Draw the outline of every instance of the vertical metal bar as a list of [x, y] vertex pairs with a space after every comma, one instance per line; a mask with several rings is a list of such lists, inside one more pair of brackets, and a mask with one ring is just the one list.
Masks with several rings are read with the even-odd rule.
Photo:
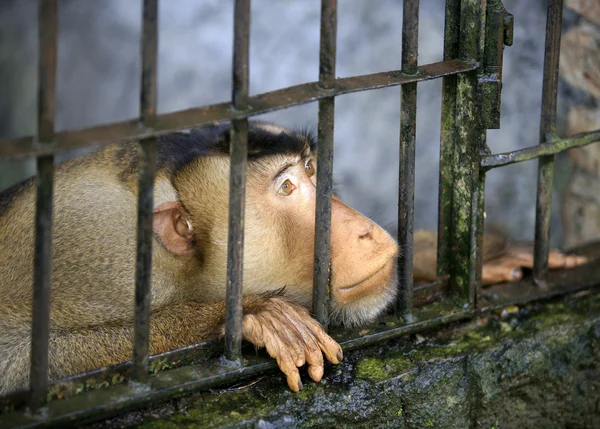
[[[152, 257], [152, 233], [154, 181], [156, 166], [156, 138], [142, 139], [138, 144], [138, 207], [135, 309], [134, 341], [133, 358], [134, 368], [132, 376], [137, 381], [145, 381], [148, 375], [148, 363], [150, 328], [151, 285]], [[142, 65], [140, 103], [140, 115], [142, 122], [145, 126], [152, 126], [156, 114], [157, 92], [157, 47], [158, 43], [157, 6], [157, 0], [144, 0], [143, 11], [143, 21], [141, 55]]]
[[[37, 189], [36, 203], [34, 272], [32, 333], [29, 407], [34, 412], [46, 403], [48, 380], [48, 359], [50, 312], [50, 295], [52, 260], [51, 242], [52, 236], [53, 188], [54, 159], [52, 155], [38, 158], [36, 183]], [[58, 12], [57, 0], [40, 0], [38, 5], [39, 11], [38, 22], [39, 51], [38, 78], [38, 143], [43, 144], [51, 143], [54, 138], [55, 82], [57, 48]]]
[[[450, 262], [450, 288], [471, 306], [475, 303], [475, 260], [472, 256], [476, 230], [472, 227], [478, 223], [472, 218], [479, 205], [477, 195], [479, 191], [479, 161], [482, 149], [485, 145], [486, 133], [480, 116], [481, 100], [478, 78], [482, 70], [478, 70], [457, 76], [455, 131], [456, 145], [453, 159], [454, 165], [452, 191], [452, 224]], [[461, 0], [460, 11], [460, 31], [459, 54], [462, 58], [479, 60], [485, 27], [485, 1], [477, 0]], [[474, 202], [478, 206], [473, 207]]]
[[[440, 150], [439, 175], [438, 218], [438, 243], [437, 276], [444, 279], [448, 278], [449, 274], [452, 227], [452, 208], [453, 160], [457, 145], [456, 124], [456, 109], [457, 75], [443, 77], [442, 90], [442, 120]], [[460, 22], [460, 0], [446, 0], [444, 48], [444, 60], [459, 58]]]
[[[229, 206], [228, 254], [227, 267], [226, 304], [225, 357], [228, 361], [238, 362], [241, 357], [243, 294], [243, 263], [246, 169], [247, 159], [248, 125], [247, 119], [232, 120], [230, 139], [230, 183]], [[235, 0], [234, 21], [233, 82], [232, 104], [234, 109], [242, 110], [247, 108], [249, 84], [249, 49], [250, 27], [250, 0]]]
[[[330, 277], [330, 257], [332, 202], [333, 179], [332, 181], [333, 165], [334, 117], [335, 104], [334, 97], [319, 100], [317, 176], [317, 193], [315, 227], [315, 233], [313, 291], [313, 311], [317, 319], [326, 330], [328, 326], [329, 287]], [[319, 84], [325, 88], [332, 88], [335, 80], [336, 60], [337, 12], [337, 0], [322, 0], [321, 9], [321, 20]]]
[[[398, 264], [399, 292], [397, 302], [397, 313], [408, 322], [412, 321], [413, 269], [413, 249], [415, 158], [416, 121], [417, 103], [417, 83], [401, 86], [400, 141], [399, 200], [398, 211], [398, 239], [403, 256]], [[417, 70], [418, 50], [419, 0], [404, 0], [403, 9], [402, 52], [402, 71], [406, 74], [415, 74]]]
[[477, 308], [478, 288], [481, 283], [483, 256], [484, 207], [485, 193], [485, 171], [479, 169], [479, 166], [474, 166], [474, 182], [472, 199], [470, 245], [469, 262], [469, 288], [468, 301], [473, 309]]
[[[548, 134], [555, 131], [557, 98], [558, 78], [563, 4], [563, 0], [549, 0], [547, 14], [542, 103], [542, 108], [540, 124], [540, 144], [545, 141]], [[540, 286], [545, 286], [544, 278], [547, 271], [549, 251], [550, 229], [552, 194], [554, 167], [554, 155], [539, 157], [535, 237], [533, 277], [536, 284]]]

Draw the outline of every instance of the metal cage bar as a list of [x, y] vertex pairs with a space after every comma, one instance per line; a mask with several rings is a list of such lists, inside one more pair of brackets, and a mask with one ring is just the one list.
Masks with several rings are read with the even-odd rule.
[[[415, 165], [416, 118], [417, 110], [417, 83], [411, 83], [401, 87], [400, 141], [399, 184], [398, 217], [398, 240], [402, 253], [398, 266], [399, 291], [397, 301], [397, 313], [408, 322], [412, 321], [413, 273], [413, 248]], [[411, 76], [417, 72], [418, 56], [419, 0], [404, 0], [403, 7], [402, 50], [402, 72]]]
[[[322, 0], [320, 63], [319, 81], [248, 97], [250, 0], [236, 0], [235, 13], [232, 103], [222, 103], [164, 115], [156, 115], [157, 0], [144, 0], [142, 59], [141, 119], [68, 132], [54, 133], [54, 79], [56, 59], [57, 0], [40, 0], [40, 68], [38, 136], [0, 141], [0, 156], [38, 155], [38, 191], [36, 229], [36, 259], [30, 405], [35, 410], [45, 399], [48, 392], [48, 333], [53, 160], [51, 154], [60, 150], [139, 139], [139, 180], [138, 259], [136, 275], [136, 317], [134, 362], [96, 372], [107, 376], [132, 366], [134, 379], [147, 381], [147, 390], [125, 383], [48, 404], [48, 415], [44, 417], [17, 412], [0, 415], [0, 426], [35, 426], [41, 424], [73, 424], [73, 419], [104, 416], [199, 389], [208, 388], [275, 368], [274, 361], [252, 356], [241, 366], [222, 365], [216, 360], [178, 368], [147, 378], [150, 268], [151, 242], [152, 194], [155, 164], [155, 138], [177, 130], [232, 119], [230, 153], [231, 159], [225, 359], [240, 362], [242, 308], [243, 226], [248, 127], [247, 117], [319, 99], [319, 140], [314, 279], [315, 287], [314, 301], [316, 317], [327, 327], [327, 307], [330, 261], [334, 111], [334, 96], [346, 93], [402, 85], [401, 130], [401, 173], [399, 196], [399, 219], [399, 240], [408, 252], [400, 273], [412, 274], [412, 228], [414, 189], [414, 144], [416, 117], [416, 82], [444, 77], [443, 96], [438, 239], [438, 275], [452, 275], [451, 283], [462, 302], [467, 298], [469, 306], [453, 307], [451, 314], [414, 311], [414, 322], [401, 324], [392, 316], [377, 321], [362, 336], [340, 331], [331, 334], [348, 350], [475, 316], [476, 286], [480, 281], [485, 173], [491, 168], [540, 157], [540, 194], [545, 213], [538, 217], [537, 227], [549, 220], [550, 204], [543, 194], [551, 189], [551, 163], [542, 164], [542, 159], [571, 147], [581, 146], [600, 139], [600, 130], [560, 140], [554, 133], [558, 49], [562, 0], [553, 0], [549, 10], [540, 146], [502, 154], [482, 156], [485, 145], [485, 124], [474, 114], [484, 102], [479, 86], [485, 73], [479, 63], [486, 26], [486, 6], [499, 3], [473, 0], [447, 0], [444, 61], [417, 67], [418, 0], [404, 0], [402, 70], [335, 79], [337, 0]], [[598, 286], [600, 273], [584, 282], [573, 283], [579, 276], [560, 276], [549, 276], [549, 289], [542, 293], [528, 289], [515, 299], [482, 302], [478, 310], [490, 311], [508, 303], [520, 304]], [[406, 317], [411, 309], [411, 281], [405, 281], [398, 302], [400, 313]], [[548, 250], [547, 238], [536, 235], [536, 262], [539, 248]], [[160, 356], [177, 359], [190, 349], [165, 353]], [[60, 382], [84, 381], [85, 373]], [[575, 286], [556, 287], [568, 277]]]
[[220, 103], [156, 116], [155, 125], [150, 128], [141, 126], [138, 119], [56, 133], [53, 143], [46, 146], [37, 145], [32, 136], [0, 140], [0, 157], [4, 158], [43, 155], [65, 150], [88, 147], [93, 145], [124, 142], [153, 136], [158, 137], [197, 126], [212, 124], [219, 122], [250, 117], [335, 96], [354, 92], [377, 89], [430, 80], [471, 71], [477, 68], [478, 64], [468, 59], [450, 59], [418, 67], [418, 73], [413, 76], [408, 76], [397, 70], [335, 79], [331, 88], [324, 88], [320, 82], [310, 82], [252, 96], [248, 98], [248, 106], [244, 109], [231, 109], [231, 103]]
[[[225, 358], [231, 362], [238, 362], [241, 358], [242, 324], [242, 308], [244, 228], [246, 174], [248, 134], [248, 123], [247, 118], [232, 120], [230, 139], [230, 182], [229, 205], [228, 253], [227, 266], [225, 350]], [[234, 15], [234, 51], [233, 55], [232, 100], [233, 109], [238, 110], [247, 109], [248, 103], [249, 81], [249, 49], [250, 27], [250, 0], [236, 0]]]
[[[52, 231], [54, 169], [54, 159], [53, 154], [37, 158], [35, 237], [33, 303], [32, 312], [31, 366], [30, 371], [30, 410], [35, 411], [46, 402], [48, 379], [49, 331], [50, 317], [50, 293], [52, 262], [52, 254], [51, 249]], [[58, 8], [57, 0], [40, 0], [38, 6], [39, 32], [38, 107], [37, 128], [38, 142], [42, 145], [50, 143], [54, 138], [55, 92], [55, 81], [57, 52]]]
[[[132, 375], [138, 381], [146, 381], [148, 374], [148, 364], [150, 329], [151, 284], [152, 258], [152, 242], [153, 196], [156, 165], [156, 140], [153, 136], [138, 142], [138, 188], [137, 258], [136, 269], [135, 310], [134, 341], [133, 358], [134, 367]], [[140, 101], [140, 110], [142, 123], [146, 126], [152, 126], [156, 114], [157, 94], [157, 55], [158, 35], [157, 14], [158, 0], [144, 0], [143, 10], [142, 65]]]
[[[540, 143], [544, 142], [548, 134], [555, 131], [560, 48], [563, 4], [563, 0], [550, 0], [548, 4], [546, 30], [542, 99], [542, 109], [540, 123]], [[540, 286], [545, 286], [544, 279], [548, 266], [552, 193], [554, 169], [554, 155], [547, 155], [539, 157], [538, 174], [538, 182], [536, 206], [536, 213], [533, 274], [534, 282]]]
[[[451, 214], [452, 224], [450, 237], [451, 249], [447, 256], [450, 263], [450, 287], [455, 294], [472, 306], [475, 302], [475, 292], [474, 276], [475, 262], [471, 255], [473, 243], [475, 239], [473, 212], [473, 193], [477, 194], [479, 174], [479, 160], [481, 147], [485, 144], [485, 133], [480, 116], [479, 77], [481, 69], [457, 76], [455, 92], [456, 99], [454, 128], [452, 132], [455, 139], [451, 162], [453, 168], [451, 186]], [[481, 2], [463, 0], [460, 4], [460, 30], [459, 57], [479, 59], [482, 49], [482, 42], [485, 29], [485, 8]]]
[[593, 131], [580, 133], [564, 139], [559, 138], [553, 134], [546, 136], [546, 141], [538, 145], [510, 152], [503, 153], [484, 156], [481, 161], [481, 167], [487, 170], [512, 164], [535, 159], [543, 156], [556, 154], [571, 148], [580, 147], [600, 141], [600, 129]]
[[[438, 217], [437, 264], [437, 276], [441, 279], [448, 279], [450, 272], [450, 252], [452, 228], [451, 222], [452, 216], [452, 190], [454, 173], [453, 160], [457, 145], [456, 122], [456, 115], [457, 107], [456, 103], [457, 75], [451, 75], [443, 78], [442, 87], [442, 108], [439, 173]], [[460, 23], [460, 0], [446, 0], [445, 11], [444, 50], [444, 60], [459, 57]]]
[[[331, 220], [332, 213], [334, 126], [335, 98], [333, 96], [319, 100], [317, 172], [317, 193], [315, 223], [313, 294], [313, 311], [317, 319], [326, 330], [328, 325], [330, 266]], [[329, 90], [335, 88], [336, 52], [337, 20], [337, 0], [322, 0], [321, 9], [319, 83], [322, 88]]]

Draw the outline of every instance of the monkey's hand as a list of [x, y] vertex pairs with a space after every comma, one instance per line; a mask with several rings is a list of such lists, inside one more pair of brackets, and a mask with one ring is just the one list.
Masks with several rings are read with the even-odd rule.
[[308, 367], [308, 374], [315, 381], [320, 381], [324, 372], [324, 366], [323, 353], [330, 362], [338, 364], [343, 358], [342, 350], [338, 343], [325, 333], [320, 324], [313, 319], [305, 308], [278, 297], [267, 298], [260, 306], [251, 306], [249, 313], [243, 315], [243, 335], [246, 340], [259, 347], [265, 347], [270, 356], [276, 359], [279, 367], [286, 376], [288, 385], [292, 391], [297, 392], [303, 388], [298, 369], [306, 363]]
[[[515, 246], [509, 245], [504, 254], [485, 262], [482, 269], [482, 284], [485, 285], [509, 281], [513, 281], [521, 279], [523, 275], [522, 268], [532, 269], [533, 265], [533, 250], [532, 246]], [[563, 269], [570, 268], [587, 263], [588, 257], [567, 254], [554, 250], [549, 252], [548, 265], [548, 269]]]

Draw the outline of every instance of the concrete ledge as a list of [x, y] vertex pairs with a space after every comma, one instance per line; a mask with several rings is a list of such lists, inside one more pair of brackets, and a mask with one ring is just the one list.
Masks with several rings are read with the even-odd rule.
[[149, 429], [179, 428], [246, 427], [273, 428], [316, 427], [453, 428], [600, 428], [600, 295], [580, 295], [562, 300], [520, 308], [510, 308], [501, 315], [492, 315], [476, 324], [464, 324], [421, 336], [416, 336], [349, 353], [342, 364], [328, 367], [322, 383], [310, 382], [304, 373], [304, 390], [297, 394], [288, 391], [283, 376], [276, 373], [251, 381], [232, 389], [215, 391], [173, 401], [158, 408], [134, 413], [98, 424], [93, 427], [137, 427]]

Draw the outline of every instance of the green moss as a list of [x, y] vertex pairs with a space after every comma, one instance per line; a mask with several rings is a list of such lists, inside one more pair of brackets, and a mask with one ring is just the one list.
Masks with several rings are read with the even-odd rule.
[[[552, 426], [593, 427], [589, 415], [595, 409], [600, 389], [597, 363], [600, 356], [600, 296], [590, 296], [580, 300], [556, 301], [548, 305], [531, 305], [502, 319], [491, 317], [486, 325], [477, 327], [474, 322], [454, 325], [433, 334], [423, 334], [426, 340], [417, 346], [407, 338], [347, 353], [341, 365], [328, 365], [322, 383], [311, 382], [303, 370], [304, 390], [293, 394], [287, 387], [283, 376], [275, 371], [250, 387], [237, 390], [206, 393], [189, 398], [159, 421], [147, 421], [140, 427], [150, 429], [176, 428], [255, 427], [261, 419], [277, 428], [292, 427], [322, 427], [333, 426], [342, 428], [399, 427], [413, 428], [432, 427], [459, 428], [476, 426], [483, 428]], [[523, 420], [533, 415], [536, 420]], [[444, 310], [439, 304], [435, 311]]]
[[355, 376], [356, 378], [369, 380], [377, 382], [401, 375], [411, 371], [416, 365], [402, 353], [397, 353], [391, 356], [379, 357], [372, 357], [361, 359], [357, 364], [355, 372]]

